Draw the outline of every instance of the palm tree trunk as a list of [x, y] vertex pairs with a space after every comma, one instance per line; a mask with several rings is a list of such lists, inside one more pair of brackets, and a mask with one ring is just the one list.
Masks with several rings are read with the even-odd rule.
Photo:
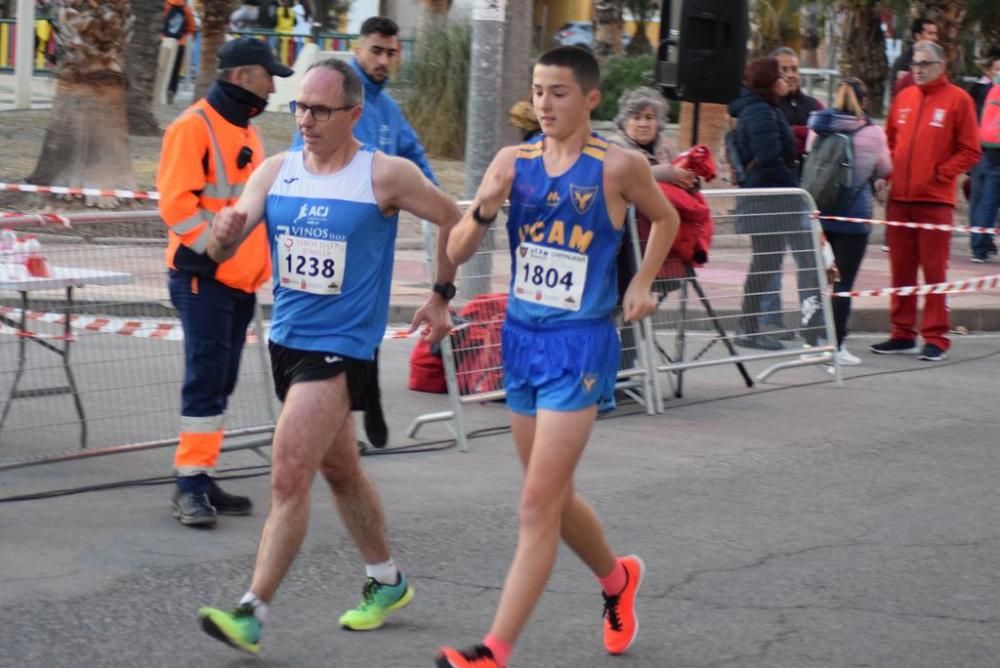
[[46, 132], [40, 158], [28, 182], [51, 185], [131, 189], [135, 187], [126, 116], [125, 73], [125, 51], [134, 18], [129, 14], [129, 0], [109, 0], [99, 3], [88, 0], [62, 0], [59, 7], [56, 37], [60, 52], [56, 89], [50, 124]]
[[130, 134], [140, 136], [157, 136], [160, 131], [158, 123], [152, 112], [152, 103], [156, 72], [149, 64], [157, 61], [160, 42], [163, 9], [160, 0], [132, 0], [132, 8], [137, 27], [129, 44], [126, 62], [127, 86], [127, 120]]
[[841, 22], [840, 69], [842, 73], [859, 78], [865, 83], [869, 91], [868, 102], [868, 111], [875, 116], [882, 116], [886, 80], [889, 68], [885, 53], [885, 39], [878, 10], [880, 3], [876, 0], [856, 0], [849, 2], [843, 2], [841, 8]]
[[202, 98], [216, 77], [217, 71], [216, 53], [219, 47], [225, 42], [226, 28], [230, 14], [235, 10], [238, 3], [234, 0], [201, 0], [198, 4], [202, 19], [201, 30], [201, 43], [200, 66], [195, 85], [194, 100]]
[[948, 66], [948, 76], [954, 82], [960, 81], [964, 64], [962, 41], [962, 33], [967, 12], [967, 5], [966, 0], [919, 0], [911, 4], [910, 12], [912, 19], [922, 16], [934, 21], [938, 28], [938, 44], [943, 48]]
[[623, 12], [623, 0], [592, 0], [594, 10], [595, 24], [594, 52], [597, 57], [603, 59], [622, 52], [622, 35], [624, 27]]

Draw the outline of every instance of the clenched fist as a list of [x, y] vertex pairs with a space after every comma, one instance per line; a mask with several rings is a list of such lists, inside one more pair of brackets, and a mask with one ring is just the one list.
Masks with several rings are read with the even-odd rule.
[[239, 241], [241, 235], [246, 222], [247, 214], [237, 211], [235, 208], [226, 206], [215, 215], [212, 227], [212, 234], [219, 246], [226, 248]]

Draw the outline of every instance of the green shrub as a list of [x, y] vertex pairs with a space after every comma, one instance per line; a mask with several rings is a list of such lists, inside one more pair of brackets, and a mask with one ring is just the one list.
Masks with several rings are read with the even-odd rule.
[[594, 110], [592, 117], [597, 120], [613, 120], [617, 112], [617, 103], [621, 94], [627, 90], [640, 86], [648, 86], [653, 85], [654, 56], [650, 56], [632, 57], [612, 57], [604, 65], [604, 70], [601, 87], [602, 99], [598, 107]]
[[429, 28], [416, 43], [414, 57], [406, 66], [405, 78], [411, 87], [403, 106], [407, 116], [428, 153], [437, 157], [460, 159], [464, 158], [470, 54], [471, 50], [471, 30], [468, 24], [452, 24], [447, 29]]

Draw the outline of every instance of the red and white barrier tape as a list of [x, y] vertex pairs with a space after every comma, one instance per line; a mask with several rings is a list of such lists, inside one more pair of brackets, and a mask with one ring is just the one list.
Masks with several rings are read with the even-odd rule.
[[60, 225], [66, 227], [72, 227], [71, 220], [67, 217], [58, 214], [50, 213], [30, 213], [30, 214], [15, 212], [0, 212], [0, 220], [17, 218], [19, 223], [23, 223], [25, 221], [36, 222], [43, 225], [54, 224]]
[[841, 297], [872, 297], [894, 295], [905, 296], [914, 295], [971, 293], [986, 289], [993, 289], [1000, 288], [1000, 275], [995, 275], [970, 279], [932, 284], [868, 290], [858, 290], [832, 293], [832, 296]]
[[[72, 329], [87, 333], [113, 334], [130, 337], [171, 341], [182, 341], [184, 337], [180, 322], [176, 320], [162, 321], [75, 315], [70, 318], [70, 325]], [[62, 340], [75, 337], [62, 334], [44, 334], [0, 324], [0, 334], [19, 336], [29, 338]], [[46, 312], [28, 311], [25, 315], [26, 321], [65, 325], [66, 315], [58, 312]], [[409, 333], [407, 328], [391, 327], [384, 332], [383, 340], [402, 339], [420, 335], [420, 331]], [[22, 309], [0, 306], [0, 314], [12, 321], [19, 321]], [[259, 340], [254, 329], [249, 329], [247, 335], [247, 343], [255, 343]]]
[[0, 190], [4, 191], [79, 196], [110, 197], [122, 199], [153, 200], [159, 200], [159, 193], [154, 191], [138, 191], [122, 189], [105, 189], [78, 187], [69, 187], [11, 183], [0, 182]]
[[816, 215], [821, 220], [825, 220], [866, 224], [874, 224], [901, 227], [912, 229], [987, 234], [996, 235], [1000, 234], [1000, 230], [993, 228], [925, 223], [881, 220], [836, 216]]

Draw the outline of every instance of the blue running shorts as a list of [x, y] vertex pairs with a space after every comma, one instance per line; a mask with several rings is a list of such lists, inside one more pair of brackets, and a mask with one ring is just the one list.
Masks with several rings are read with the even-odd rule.
[[507, 317], [502, 330], [502, 350], [505, 388], [508, 408], [515, 413], [532, 416], [539, 409], [568, 412], [585, 409], [596, 404], [601, 412], [615, 408], [614, 391], [620, 356], [620, 343], [612, 318], [605, 318], [538, 325], [520, 322]]

